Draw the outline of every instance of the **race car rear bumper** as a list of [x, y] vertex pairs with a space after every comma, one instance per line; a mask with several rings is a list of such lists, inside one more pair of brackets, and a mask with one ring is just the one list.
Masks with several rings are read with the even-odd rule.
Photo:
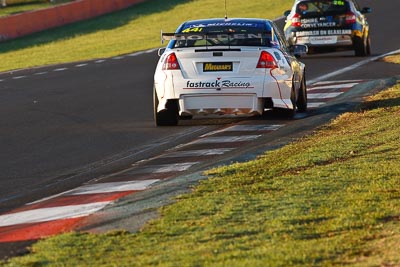
[[187, 115], [206, 115], [210, 114], [223, 115], [227, 114], [244, 115], [258, 115], [262, 114], [264, 105], [262, 98], [257, 98], [257, 94], [217, 94], [219, 95], [211, 94], [189, 94], [187, 95], [181, 95], [179, 100], [180, 110], [180, 115], [184, 116]]
[[[254, 94], [217, 94], [219, 95], [211, 94], [190, 94], [186, 95], [181, 95], [179, 102], [179, 115], [183, 116], [204, 115], [262, 115], [266, 108], [293, 108], [290, 99], [272, 98], [269, 97], [265, 98], [261, 98]], [[270, 102], [273, 106], [268, 106]]]
[[307, 36], [293, 37], [293, 43], [298, 44], [306, 45], [309, 47], [322, 47], [327, 46], [331, 47], [344, 46], [351, 46], [353, 45], [353, 41], [351, 36], [349, 35], [331, 35], [327, 36]]

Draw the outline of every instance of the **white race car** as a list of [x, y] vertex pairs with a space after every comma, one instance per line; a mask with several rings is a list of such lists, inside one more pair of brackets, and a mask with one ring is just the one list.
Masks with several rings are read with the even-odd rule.
[[307, 47], [303, 45], [289, 47], [280, 29], [271, 20], [242, 18], [226, 19], [221, 18], [190, 21], [181, 24], [175, 33], [163, 33], [162, 38], [169, 41], [168, 46], [159, 50], [160, 58], [154, 76], [154, 117], [157, 126], [168, 126], [177, 125], [180, 119], [186, 119], [194, 116], [211, 114], [262, 115], [269, 109], [275, 109], [292, 118], [296, 111], [305, 112], [307, 108], [307, 99], [305, 69], [305, 65], [297, 60], [296, 55], [307, 53]]

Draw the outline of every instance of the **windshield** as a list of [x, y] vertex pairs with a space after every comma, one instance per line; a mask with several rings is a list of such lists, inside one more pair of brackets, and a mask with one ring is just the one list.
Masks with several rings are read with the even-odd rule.
[[259, 23], [243, 23], [222, 22], [222, 23], [194, 24], [184, 25], [174, 36], [173, 48], [196, 47], [228, 46], [258, 46], [269, 47], [273, 46], [271, 29], [265, 24]]
[[346, 13], [349, 9], [349, 4], [347, 1], [341, 0], [311, 0], [309, 1], [302, 1], [298, 3], [296, 9], [296, 13], [304, 15], [310, 15], [317, 16], [321, 14], [327, 15], [332, 14], [337, 14]]

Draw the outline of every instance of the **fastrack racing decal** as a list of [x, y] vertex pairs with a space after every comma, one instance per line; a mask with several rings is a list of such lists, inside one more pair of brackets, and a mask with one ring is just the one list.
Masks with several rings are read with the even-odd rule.
[[216, 78], [218, 79], [212, 82], [197, 82], [187, 81], [186, 88], [183, 89], [209, 89], [238, 88], [242, 88], [246, 89], [250, 88], [254, 88], [251, 84], [250, 82], [246, 82], [240, 81], [236, 82], [229, 80], [221, 80], [220, 78]]

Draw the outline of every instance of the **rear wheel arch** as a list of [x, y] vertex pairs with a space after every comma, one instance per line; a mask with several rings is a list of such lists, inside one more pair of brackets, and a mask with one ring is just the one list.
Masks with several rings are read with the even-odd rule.
[[154, 86], [153, 91], [153, 111], [154, 119], [156, 126], [174, 126], [178, 125], [179, 117], [178, 115], [179, 113], [178, 101], [173, 100], [169, 100], [167, 101], [165, 109], [162, 110], [158, 112], [158, 108], [159, 102], [156, 90]]

